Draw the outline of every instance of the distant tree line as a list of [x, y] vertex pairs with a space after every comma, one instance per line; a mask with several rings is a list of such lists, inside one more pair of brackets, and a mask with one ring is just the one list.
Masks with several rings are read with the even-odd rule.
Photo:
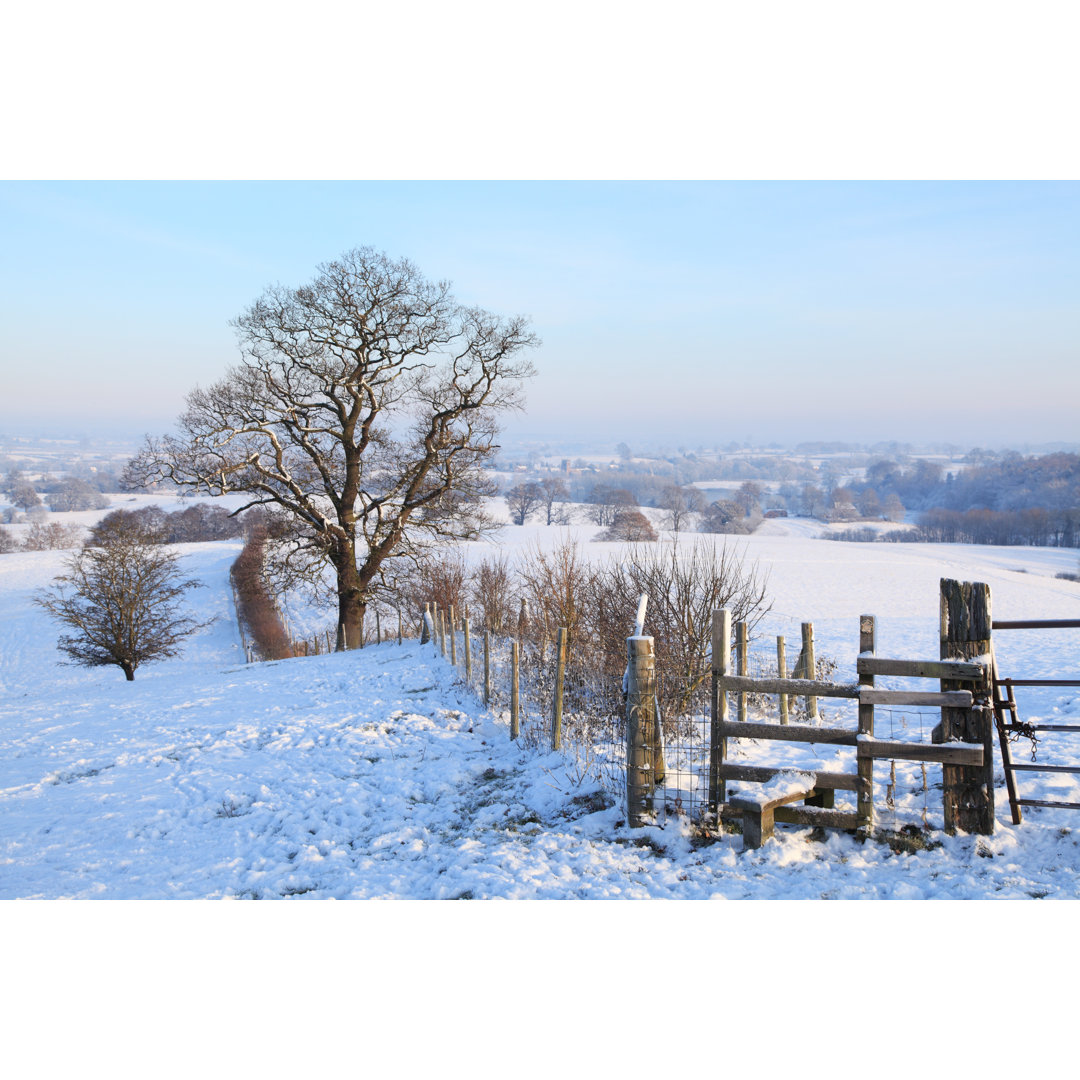
[[995, 545], [1080, 548], [1080, 507], [1064, 510], [1050, 510], [1035, 508], [1016, 511], [997, 511], [982, 509], [959, 511], [937, 508], [923, 512], [914, 528], [882, 532], [865, 527], [827, 534], [826, 539], [858, 542], [927, 543], [961, 543]]
[[90, 530], [90, 544], [96, 543], [99, 536], [117, 528], [121, 522], [128, 522], [137, 526], [150, 543], [171, 544], [216, 541], [241, 536], [247, 527], [246, 514], [234, 517], [223, 507], [201, 502], [191, 505], [179, 511], [167, 512], [155, 504], [135, 510], [118, 509], [111, 512]]

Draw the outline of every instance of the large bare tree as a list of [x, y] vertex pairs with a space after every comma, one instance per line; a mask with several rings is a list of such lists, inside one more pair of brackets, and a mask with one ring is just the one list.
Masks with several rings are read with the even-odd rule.
[[300, 288], [271, 287], [235, 321], [243, 359], [219, 384], [191, 393], [176, 435], [148, 443], [128, 467], [126, 481], [135, 485], [164, 480], [218, 494], [246, 492], [252, 497], [241, 507], [267, 506], [286, 513], [293, 524], [291, 555], [332, 564], [339, 612], [338, 648], [358, 646], [365, 612], [391, 559], [415, 553], [425, 539], [458, 539], [475, 534], [481, 522], [481, 496], [493, 491], [481, 466], [496, 451], [497, 417], [519, 406], [522, 383], [534, 370], [522, 353], [538, 344], [524, 317], [505, 319], [455, 301], [447, 282], [429, 282], [412, 263], [361, 247], [319, 267], [313, 282]]

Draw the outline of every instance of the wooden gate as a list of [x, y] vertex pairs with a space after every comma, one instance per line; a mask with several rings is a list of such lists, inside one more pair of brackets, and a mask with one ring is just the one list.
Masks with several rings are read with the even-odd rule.
[[[1013, 824], [1021, 824], [1021, 806], [1080, 809], [1080, 803], [1021, 798], [1016, 787], [1016, 773], [1062, 773], [1080, 775], [1080, 766], [1050, 765], [1036, 762], [1020, 764], [1013, 763], [1010, 747], [1010, 735], [1031, 737], [1037, 739], [1039, 733], [1080, 733], [1080, 724], [1027, 724], [1020, 720], [1014, 689], [1018, 687], [1080, 687], [1080, 679], [1025, 679], [1001, 678], [991, 646], [994, 715], [997, 728]], [[1013, 631], [1043, 629], [1080, 629], [1080, 620], [1022, 620], [1018, 621], [992, 621], [992, 631]]]

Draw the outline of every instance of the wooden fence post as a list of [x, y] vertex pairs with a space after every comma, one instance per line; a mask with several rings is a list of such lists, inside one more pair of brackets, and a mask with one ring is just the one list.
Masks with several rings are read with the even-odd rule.
[[[860, 835], [867, 838], [872, 835], [874, 824], [873, 784], [873, 757], [857, 755], [857, 770], [859, 779], [857, 793], [857, 828]], [[860, 634], [859, 649], [860, 655], [876, 653], [876, 618], [872, 615], [862, 615], [860, 619]], [[874, 737], [874, 705], [860, 703], [858, 707], [858, 729], [860, 736]], [[874, 688], [874, 676], [870, 674], [860, 674], [858, 680], [860, 688]]]
[[626, 776], [628, 825], [633, 828], [641, 827], [651, 815], [655, 790], [655, 778], [653, 762], [656, 739], [656, 675], [653, 637], [638, 636], [627, 638], [627, 654], [628, 658], [626, 715], [627, 725], [627, 772]]
[[376, 634], [376, 643], [381, 645], [382, 641], [381, 632], [380, 614], [378, 609], [375, 610]]
[[519, 642], [513, 641], [511, 647], [511, 711], [510, 736], [513, 741], [519, 737], [520, 728], [519, 723]]
[[566, 646], [567, 628], [559, 627], [557, 633], [556, 664], [556, 677], [553, 704], [551, 742], [552, 750], [559, 750], [561, 746], [561, 739], [563, 708], [563, 700], [566, 654]]
[[431, 637], [432, 625], [428, 625], [431, 618], [431, 604], [429, 602], [425, 604], [421, 630], [421, 645], [426, 644], [430, 641]]
[[464, 640], [465, 664], [466, 684], [471, 686], [472, 672], [471, 641], [470, 636], [470, 624], [468, 618], [466, 617], [463, 624]]
[[[786, 654], [785, 637], [781, 635], [776, 637], [777, 647], [778, 679], [787, 679]], [[779, 699], [780, 723], [784, 725], [789, 724], [789, 703], [787, 694], [781, 693]]]
[[[736, 622], [736, 675], [744, 676], [748, 675], [748, 634], [746, 621]], [[746, 692], [739, 692], [738, 697], [738, 704], [737, 719], [741, 722], [747, 722], [747, 696]]]
[[[817, 679], [812, 622], [801, 623], [802, 639], [802, 653], [804, 668], [803, 677], [812, 681]], [[808, 721], [819, 719], [817, 698], [813, 696], [807, 696], [805, 702]]]
[[484, 702], [486, 707], [490, 707], [491, 690], [490, 669], [490, 631], [485, 628], [484, 635]]
[[402, 645], [403, 637], [403, 626], [402, 613], [400, 607], [397, 608], [398, 622], [398, 646]]
[[726, 756], [726, 739], [720, 735], [720, 725], [729, 722], [727, 692], [720, 689], [718, 680], [729, 673], [730, 660], [731, 612], [723, 608], [713, 612], [712, 631], [712, 677], [709, 790], [709, 808], [715, 812], [726, 800], [726, 782], [719, 777], [719, 770]]
[[[942, 707], [941, 742], [959, 741], [982, 744], [983, 748], [983, 766], [943, 765], [944, 828], [950, 834], [960, 829], [969, 833], [992, 834], [995, 826], [993, 772], [994, 756], [990, 674], [986, 681], [976, 686], [951, 680], [941, 680], [941, 690], [972, 689], [974, 701], [970, 709]], [[974, 660], [986, 664], [989, 673], [992, 642], [991, 592], [987, 584], [940, 579], [940, 659]]]
[[441, 653], [444, 659], [447, 658], [446, 625], [445, 610], [439, 609], [439, 632]]
[[455, 611], [453, 604], [449, 605], [449, 622], [450, 652], [451, 664], [456, 667], [457, 661], [456, 638]]

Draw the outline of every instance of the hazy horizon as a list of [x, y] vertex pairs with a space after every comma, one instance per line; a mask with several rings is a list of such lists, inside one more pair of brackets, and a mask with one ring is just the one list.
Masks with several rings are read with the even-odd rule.
[[217, 381], [240, 357], [229, 322], [274, 282], [297, 287], [314, 277], [317, 265], [361, 244], [411, 259], [429, 279], [449, 278], [459, 299], [505, 315], [526, 314], [542, 342], [524, 416], [507, 417], [507, 433], [544, 432], [546, 437], [689, 443], [944, 442], [991, 447], [1069, 442], [1076, 432], [1074, 409], [1080, 387], [1075, 282], [1080, 272], [1080, 186], [1074, 182], [420, 182], [0, 183], [5, 389], [0, 425], [122, 430], [133, 435], [168, 431], [192, 388]]

